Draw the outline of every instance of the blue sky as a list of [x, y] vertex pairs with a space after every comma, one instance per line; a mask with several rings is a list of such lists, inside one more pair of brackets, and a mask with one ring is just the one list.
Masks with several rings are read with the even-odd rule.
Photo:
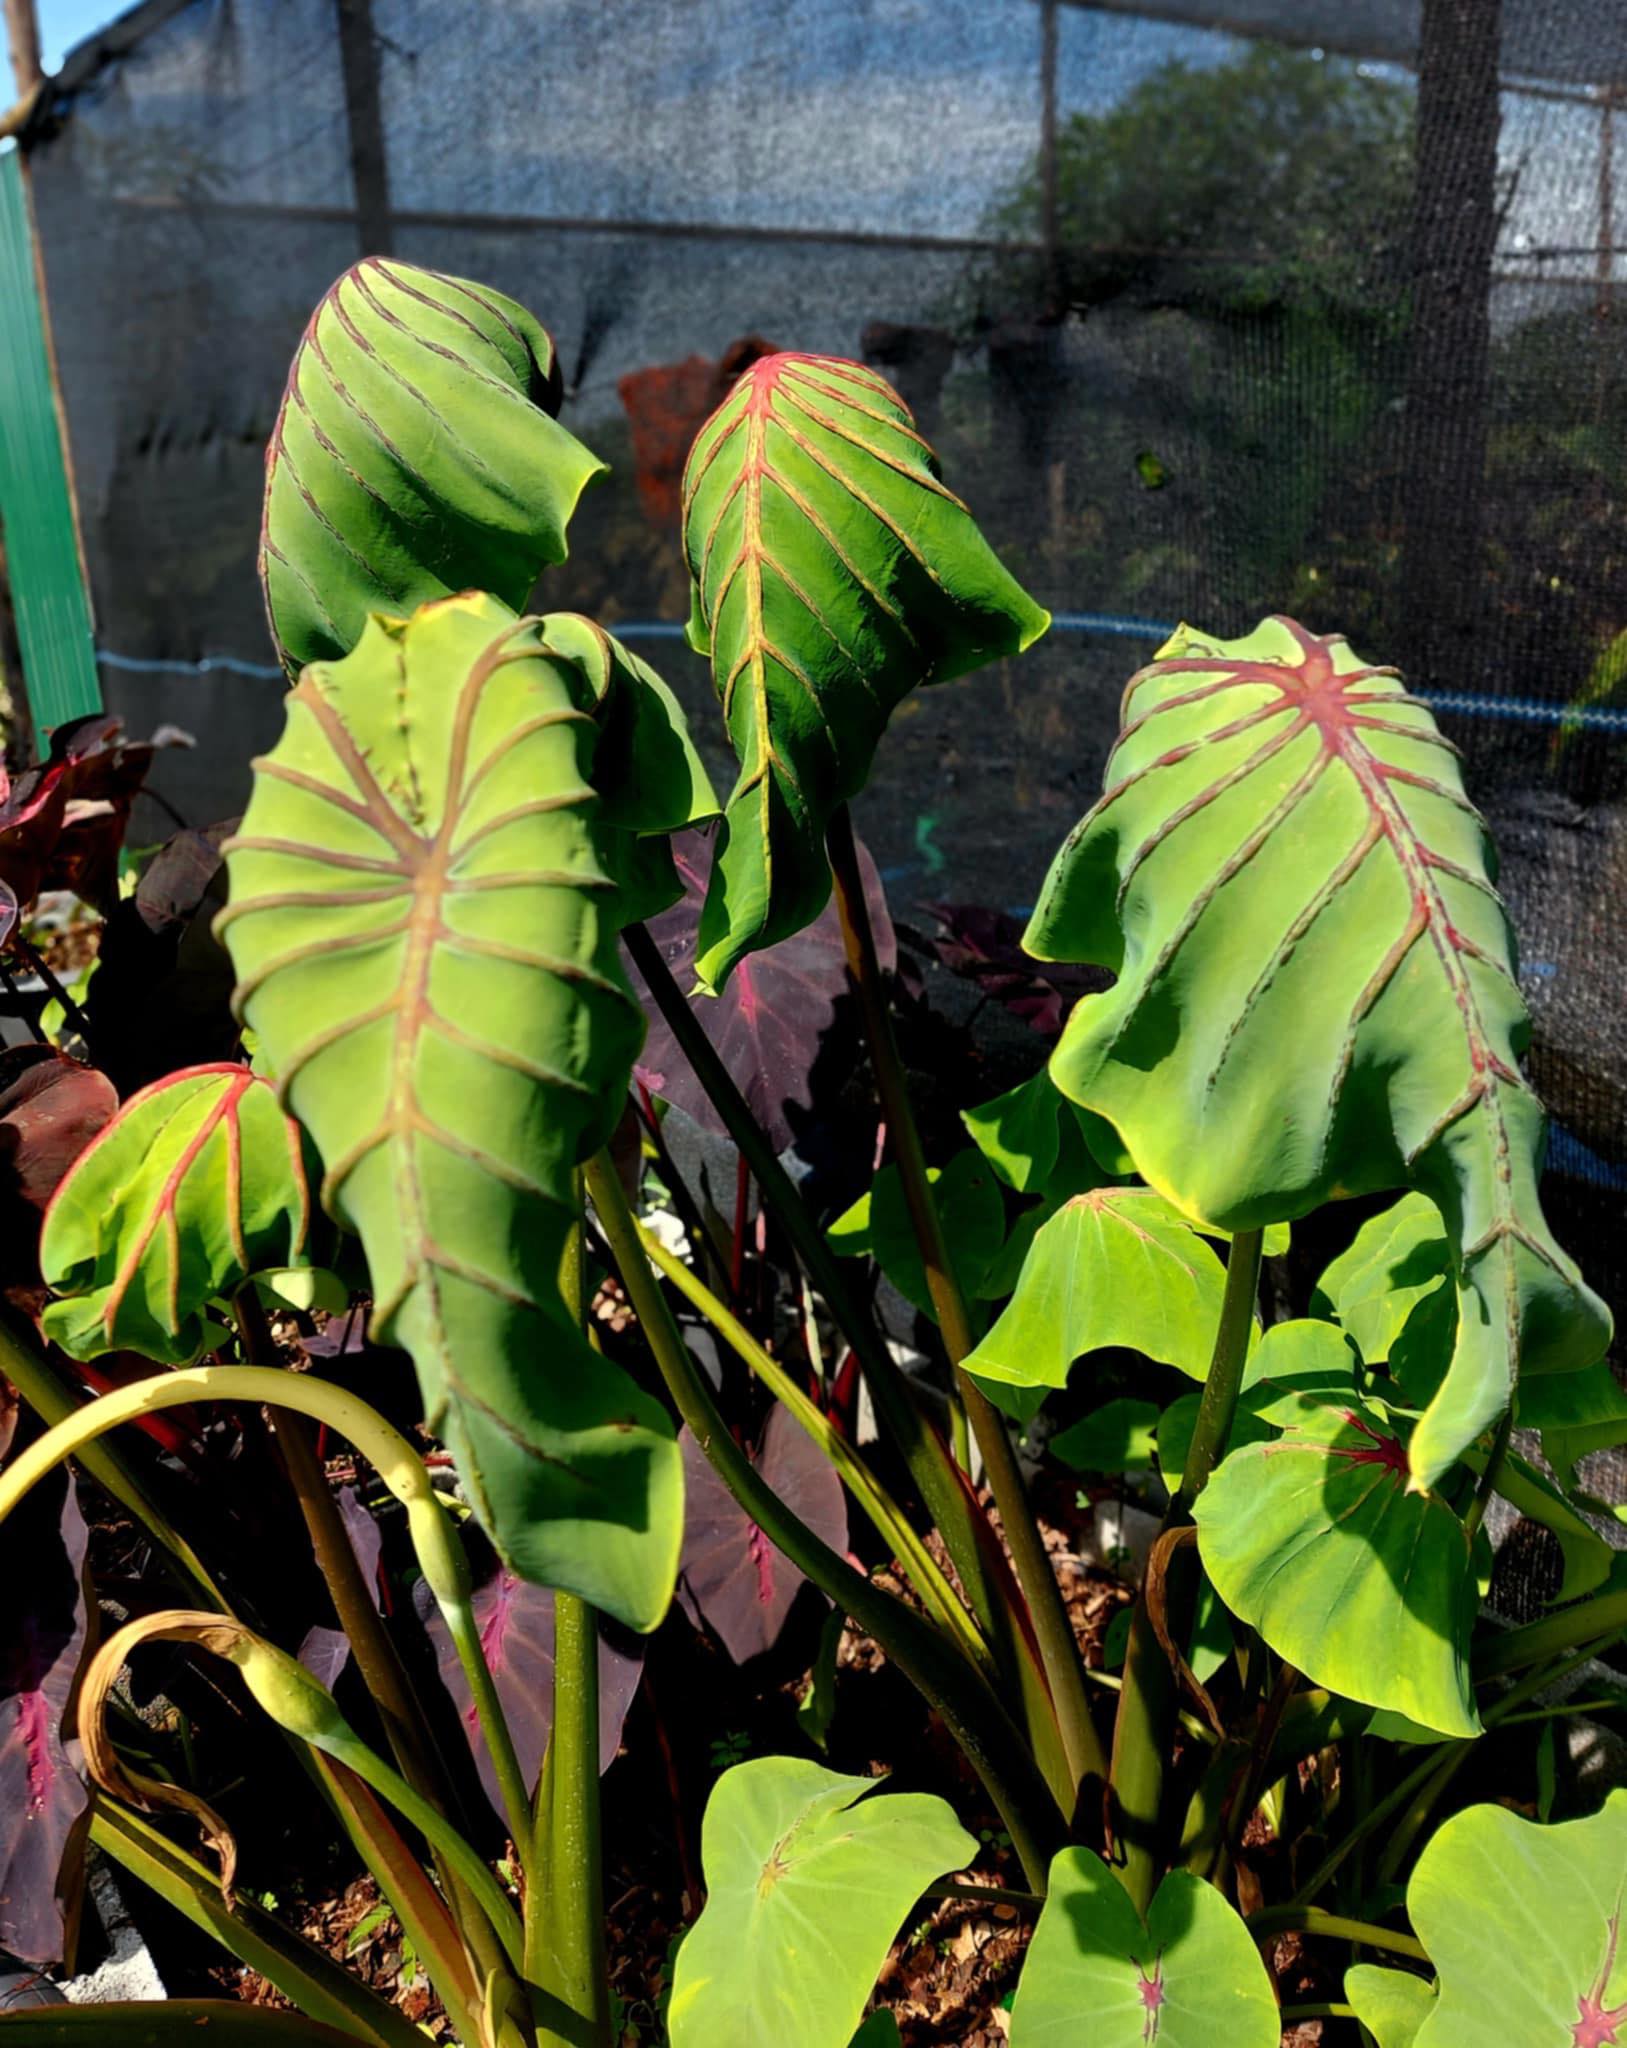
[[67, 50], [124, 11], [124, 0], [37, 0], [44, 66], [49, 71], [57, 70]]

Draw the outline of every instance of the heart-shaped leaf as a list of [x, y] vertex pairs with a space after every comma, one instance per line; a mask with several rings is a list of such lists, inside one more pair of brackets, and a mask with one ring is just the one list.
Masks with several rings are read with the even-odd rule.
[[930, 1882], [971, 1862], [978, 1846], [936, 1795], [880, 1793], [873, 1778], [837, 1775], [814, 1763], [772, 1756], [726, 1770], [711, 1793], [703, 1822], [702, 1855], [708, 1903], [677, 1954], [669, 2013], [672, 2048], [738, 2048], [772, 2042], [779, 2048], [847, 2048], [903, 1916]]
[[63, 1959], [66, 1919], [73, 1920], [65, 1869], [78, 1846], [90, 1799], [77, 1767], [78, 1745], [64, 1737], [64, 1722], [86, 1645], [85, 1559], [88, 1536], [71, 1477], [59, 1471], [28, 1495], [5, 1525], [0, 1603], [0, 1948], [30, 1965], [45, 1966]]
[[[1115, 1132], [1062, 1095], [1044, 1067], [1025, 1083], [960, 1115], [970, 1137], [1006, 1184], [1021, 1194], [1042, 1193], [1070, 1155], [1102, 1138], [1116, 1146]], [[1100, 1177], [1100, 1172], [1085, 1172], [1081, 1182], [1086, 1185]]]
[[1209, 1372], [1225, 1282], [1224, 1268], [1214, 1250], [1164, 1199], [1149, 1189], [1109, 1187], [1074, 1196], [1036, 1233], [1008, 1305], [966, 1362], [979, 1376], [1025, 1385], [1064, 1386], [1074, 1360], [1110, 1346], [1130, 1348], [1201, 1379]]
[[552, 339], [524, 308], [489, 288], [375, 256], [348, 270], [321, 299], [296, 352], [268, 451], [260, 567], [273, 639], [291, 674], [311, 660], [338, 658], [358, 644], [371, 611], [405, 615], [425, 602], [470, 588], [488, 589], [517, 609], [543, 568], [565, 559], [566, 529], [584, 487], [606, 467], [556, 421], [562, 390]]
[[[473, 1604], [482, 1647], [527, 1785], [536, 1787], [552, 1726], [554, 1702], [554, 1593], [533, 1585], [501, 1566], [475, 1592]], [[599, 1769], [603, 1773], [617, 1757], [623, 1727], [643, 1673], [642, 1647], [637, 1638], [611, 1639], [601, 1627], [598, 1640]], [[419, 1611], [434, 1647], [439, 1675], [456, 1707], [484, 1789], [497, 1815], [504, 1815], [500, 1787], [463, 1668], [441, 1614], [424, 1587]]]
[[[996, 1178], [979, 1152], [967, 1150], [956, 1155], [944, 1169], [929, 1168], [928, 1177], [934, 1188], [940, 1219], [956, 1277], [967, 1296], [980, 1296], [1005, 1237], [1004, 1206]], [[831, 1247], [841, 1256], [870, 1256], [902, 1295], [927, 1317], [936, 1320], [925, 1269], [896, 1166], [887, 1165], [876, 1176], [871, 1189], [829, 1227]]]
[[1104, 796], [1063, 847], [1027, 935], [1038, 956], [1092, 962], [1117, 974], [1115, 987], [1076, 1005], [1052, 1065], [1061, 1088], [1117, 1125], [1142, 1175], [1190, 1215], [1238, 1228], [1298, 1217], [1334, 1196], [1407, 1185], [1431, 1196], [1447, 1220], [1461, 1310], [1453, 1365], [1410, 1445], [1418, 1483], [1429, 1484], [1509, 1405], [1517, 1375], [1570, 1375], [1597, 1363], [1610, 1339], [1610, 1317], [1547, 1230], [1537, 1193], [1544, 1116], [1514, 1063], [1527, 1031], [1505, 914], [1489, 879], [1487, 838], [1428, 710], [1406, 694], [1394, 671], [1361, 665], [1341, 637], [1320, 638], [1277, 618], [1240, 643], [1216, 643], [1183, 629], [1130, 684]]
[[1355, 1965], [1346, 1972], [1344, 1981], [1345, 1997], [1379, 2048], [1415, 2048], [1422, 2027], [1437, 2003], [1434, 1987], [1427, 1981], [1406, 1971], [1369, 1965]]
[[1164, 1878], [1143, 1921], [1120, 1880], [1096, 1854], [1081, 1847], [1060, 1851], [1052, 1863], [1046, 1899], [1024, 1965], [1010, 2024], [1012, 2048], [1136, 2048], [1277, 2048], [1282, 2026], [1271, 1980], [1247, 1927], [1216, 1888], [1180, 1869]]
[[[685, 1532], [680, 1564], [680, 1600], [695, 1618], [713, 1629], [736, 1664], [773, 1647], [804, 1579], [733, 1498], [688, 1430], [681, 1432], [685, 1472]], [[846, 1554], [848, 1533], [844, 1493], [834, 1467], [786, 1408], [777, 1404], [770, 1413], [755, 1462], [759, 1474], [795, 1514], [838, 1555]]]
[[664, 1410], [582, 1340], [558, 1293], [559, 1258], [574, 1213], [573, 1168], [606, 1141], [620, 1112], [642, 1019], [621, 974], [588, 777], [594, 728], [575, 668], [548, 656], [536, 628], [490, 597], [472, 594], [424, 607], [410, 623], [374, 619], [352, 657], [310, 668], [288, 700], [288, 727], [274, 754], [261, 762], [241, 833], [227, 847], [232, 899], [219, 921], [239, 977], [237, 1003], [269, 1054], [283, 1098], [309, 1131], [326, 1166], [323, 1205], [362, 1236], [374, 1291], [373, 1336], [413, 1355], [430, 1427], [445, 1437], [479, 1517], [512, 1569], [537, 1583], [566, 1587], [640, 1630], [655, 1626], [671, 1597], [681, 1526], [680, 1457]]
[[40, 1252], [44, 1279], [61, 1298], [46, 1309], [44, 1332], [72, 1356], [88, 1359], [121, 1348], [172, 1364], [188, 1363], [206, 1341], [204, 1312], [215, 1297], [232, 1294], [255, 1270], [290, 1266], [304, 1257], [309, 1218], [309, 1199], [299, 1129], [282, 1110], [270, 1085], [242, 1065], [219, 1064], [182, 1071], [134, 1095], [77, 1159], [46, 1210]]
[[[1289, 1392], [1255, 1407], [1261, 1420], [1284, 1426], [1275, 1440], [1234, 1447], [1216, 1470], [1194, 1506], [1202, 1564], [1227, 1607], [1316, 1684], [1454, 1736], [1473, 1736], [1481, 1729], [1469, 1680], [1467, 1653], [1477, 1602], [1468, 1531], [1440, 1495], [1412, 1489], [1404, 1425], [1362, 1401], [1351, 1383], [1343, 1394], [1326, 1387]], [[1339, 1334], [1323, 1323], [1277, 1325], [1263, 1345], [1307, 1350], [1344, 1348]]]
[[1501, 1807], [1481, 1805], [1459, 1813], [1437, 1830], [1419, 1858], [1407, 1890], [1408, 1915], [1439, 1974], [1438, 2001], [1416, 2034], [1416, 2048], [1498, 2048], [1552, 2042], [1555, 2048], [1614, 2048], [1627, 2034], [1627, 1943], [1620, 1938], [1627, 1893], [1627, 1791], [1612, 1791], [1602, 1811], [1589, 1818], [1544, 1827]]
[[[812, 1117], [817, 1076], [857, 1034], [857, 1015], [849, 1015], [845, 1034], [839, 1006], [851, 990], [837, 910], [832, 904], [805, 929], [741, 962], [717, 997], [691, 997], [691, 1008], [777, 1153], [786, 1150]], [[650, 934], [683, 988], [689, 980], [701, 913], [712, 873], [713, 834], [696, 831], [678, 836], [671, 851], [683, 888], [682, 899], [651, 921]], [[646, 1001], [651, 1026], [635, 1071], [650, 1092], [679, 1108], [714, 1135], [727, 1136], [726, 1127], [694, 1075], [664, 1018]], [[860, 842], [857, 852], [881, 967], [890, 972], [897, 962], [896, 940], [880, 879], [868, 850]], [[634, 985], [642, 992], [642, 980], [633, 968]]]
[[1332, 1316], [1350, 1333], [1367, 1365], [1385, 1363], [1413, 1313], [1428, 1297], [1447, 1287], [1451, 1270], [1450, 1250], [1441, 1213], [1428, 1197], [1413, 1192], [1363, 1224], [1348, 1250], [1332, 1262], [1318, 1280], [1311, 1302], [1311, 1313]]
[[966, 508], [941, 482], [937, 460], [894, 391], [873, 370], [836, 358], [777, 353], [754, 362], [696, 437], [683, 480], [684, 546], [692, 580], [691, 645], [709, 656], [741, 774], [727, 807], [694, 967], [703, 987], [718, 990], [740, 958], [801, 928], [824, 906], [831, 886], [822, 837], [830, 813], [860, 788], [892, 709], [918, 684], [946, 681], [1029, 646], [1050, 623], [990, 551]]

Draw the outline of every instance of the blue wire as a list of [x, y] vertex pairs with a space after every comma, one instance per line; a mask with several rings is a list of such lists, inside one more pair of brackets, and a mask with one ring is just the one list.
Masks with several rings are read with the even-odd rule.
[[[1518, 723], [1614, 733], [1627, 732], [1627, 709], [1605, 706], [1571, 707], [1560, 703], [1520, 697], [1491, 697], [1471, 692], [1415, 690], [1419, 699], [1447, 713]], [[1109, 613], [1064, 611], [1053, 614], [1053, 627], [1061, 632], [1162, 643], [1178, 629], [1173, 622]], [[231, 656], [208, 656], [193, 662], [132, 657], [99, 649], [97, 659], [110, 668], [133, 673], [181, 673], [204, 674], [219, 670], [256, 678], [281, 679], [284, 672], [278, 667], [247, 662]], [[634, 620], [615, 624], [615, 635], [626, 640], [685, 640], [686, 628], [682, 623], [665, 620]]]

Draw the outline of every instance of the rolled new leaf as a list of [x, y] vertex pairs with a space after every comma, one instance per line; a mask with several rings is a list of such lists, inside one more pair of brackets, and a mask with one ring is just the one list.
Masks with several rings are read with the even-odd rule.
[[367, 258], [345, 273], [322, 298], [299, 345], [268, 450], [260, 567], [272, 636], [291, 675], [309, 661], [344, 656], [358, 643], [370, 612], [409, 613], [421, 604], [471, 587], [487, 590], [520, 608], [540, 571], [566, 557], [566, 529], [584, 487], [606, 467], [556, 421], [562, 387], [551, 337], [523, 307], [486, 287], [384, 258]]
[[206, 1338], [205, 1311], [212, 1300], [235, 1292], [252, 1273], [304, 1264], [310, 1202], [301, 1137], [268, 1083], [243, 1065], [220, 1063], [184, 1070], [133, 1095], [78, 1157], [47, 1207], [40, 1243], [42, 1276], [59, 1296], [43, 1313], [44, 1332], [75, 1358], [88, 1359], [121, 1348], [176, 1366], [195, 1359]]
[[[1245, 641], [1220, 643], [1182, 629], [1130, 683], [1104, 796], [1062, 847], [1025, 939], [1036, 956], [1106, 966], [1117, 984], [1076, 1004], [1051, 1069], [1061, 1088], [1117, 1127], [1144, 1178], [1192, 1217], [1238, 1229], [1294, 1218], [1335, 1197], [1410, 1185], [1431, 1196], [1446, 1219], [1461, 1313], [1453, 1363], [1409, 1445], [1413, 1479], [1427, 1487], [1507, 1408], [1519, 1373], [1588, 1385], [1610, 1338], [1610, 1316], [1547, 1229], [1537, 1194], [1544, 1116], [1516, 1063], [1528, 1029], [1484, 826], [1465, 796], [1451, 748], [1393, 670], [1362, 664], [1341, 636], [1317, 637], [1288, 619], [1270, 619]], [[1537, 1422], [1551, 1397], [1539, 1382], [1520, 1412]]]
[[548, 654], [537, 629], [488, 596], [469, 594], [425, 607], [409, 622], [374, 618], [353, 656], [309, 668], [290, 697], [284, 738], [262, 762], [240, 834], [227, 845], [231, 900], [218, 921], [238, 976], [236, 1003], [269, 1055], [282, 1097], [322, 1154], [324, 1206], [361, 1236], [374, 1288], [373, 1335], [412, 1354], [430, 1426], [448, 1443], [478, 1517], [519, 1576], [577, 1593], [640, 1630], [656, 1625], [672, 1594], [681, 1529], [681, 1462], [665, 1411], [586, 1345], [558, 1292], [559, 1259], [575, 1212], [572, 1172], [608, 1138], [622, 1103], [643, 1020], [622, 976], [590, 774], [594, 728], [575, 668]]
[[918, 684], [946, 681], [1032, 645], [1050, 621], [1000, 564], [962, 502], [941, 482], [937, 459], [892, 388], [871, 370], [841, 359], [779, 353], [754, 362], [697, 436], [686, 467], [683, 494], [684, 544], [692, 581], [691, 645], [709, 656], [741, 772], [727, 807], [694, 963], [701, 984], [715, 993], [741, 957], [796, 932], [818, 914], [831, 890], [822, 837], [831, 811], [858, 791], [893, 708]]

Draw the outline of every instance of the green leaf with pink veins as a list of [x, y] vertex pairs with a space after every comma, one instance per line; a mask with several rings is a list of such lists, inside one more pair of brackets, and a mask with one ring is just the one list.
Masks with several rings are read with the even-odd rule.
[[1231, 644], [1182, 628], [1130, 683], [1103, 796], [1058, 853], [1025, 939], [1036, 957], [1102, 966], [1118, 976], [1114, 987], [1076, 1003], [1050, 1068], [1063, 1091], [1116, 1126], [1142, 1176], [1189, 1216], [1240, 1231], [1298, 1217], [1334, 1198], [1395, 1187], [1429, 1194], [1444, 1216], [1460, 1316], [1452, 1363], [1410, 1443], [1412, 1477], [1427, 1487], [1518, 1398], [1520, 1418], [1547, 1426], [1550, 1405], [1575, 1424], [1597, 1387], [1611, 1318], [1551, 1234], [1537, 1198], [1545, 1118], [1516, 1064], [1529, 1032], [1485, 827], [1465, 795], [1451, 747], [1393, 669], [1365, 665], [1345, 642], [1276, 617]]

